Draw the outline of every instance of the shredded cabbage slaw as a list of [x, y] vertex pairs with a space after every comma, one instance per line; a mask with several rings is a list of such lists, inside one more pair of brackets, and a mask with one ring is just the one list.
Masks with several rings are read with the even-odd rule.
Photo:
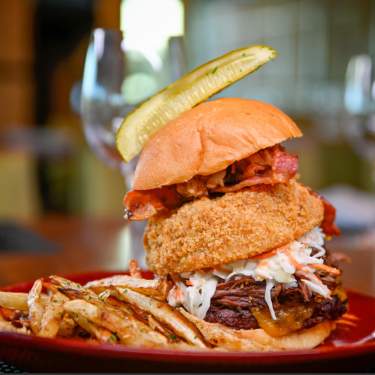
[[[315, 274], [317, 269], [313, 266], [323, 264], [326, 251], [324, 247], [324, 234], [320, 228], [316, 227], [305, 235], [272, 253], [269, 257], [237, 261], [206, 272], [200, 271], [181, 274], [182, 281], [177, 282], [168, 294], [168, 301], [171, 306], [183, 306], [191, 313], [199, 318], [204, 319], [208, 310], [218, 282], [222, 280], [226, 281], [235, 276], [240, 275], [253, 277], [257, 281], [266, 281], [265, 296], [265, 301], [269, 309], [272, 319], [277, 319], [272, 302], [272, 288], [278, 283], [282, 283], [286, 287], [293, 287], [297, 285], [295, 274], [298, 270], [303, 276], [302, 280], [311, 291], [321, 295], [326, 298], [330, 298], [330, 291]], [[319, 251], [312, 256], [313, 248]]]

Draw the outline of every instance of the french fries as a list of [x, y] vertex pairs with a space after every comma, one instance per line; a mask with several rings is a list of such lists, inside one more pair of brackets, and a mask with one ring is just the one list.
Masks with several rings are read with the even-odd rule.
[[21, 327], [19, 328], [14, 326], [11, 322], [0, 320], [0, 333], [3, 332], [19, 333], [28, 335], [29, 333], [29, 332], [25, 327]]
[[57, 333], [59, 332], [60, 326], [64, 312], [64, 303], [69, 299], [61, 293], [57, 292], [50, 295], [46, 305], [45, 310], [42, 317], [40, 329], [39, 336], [44, 337], [49, 337], [51, 338], [56, 337]]
[[[222, 344], [216, 340], [217, 333], [211, 326], [202, 326], [187, 314], [168, 305], [167, 296], [171, 287], [170, 282], [165, 279], [143, 279], [136, 263], [132, 263], [132, 276], [118, 275], [90, 282], [83, 286], [62, 277], [53, 275], [48, 278], [36, 280], [28, 293], [0, 292], [0, 332], [8, 332], [26, 334], [49, 338], [75, 338], [97, 343], [116, 344], [139, 347], [164, 348], [184, 350], [208, 350]], [[229, 346], [232, 339], [228, 334], [223, 339]]]
[[118, 275], [112, 277], [106, 278], [99, 280], [93, 281], [86, 284], [85, 287], [97, 291], [101, 291], [106, 289], [112, 286], [116, 286], [124, 288], [128, 288], [140, 293], [157, 299], [162, 301], [166, 300], [170, 287], [169, 283], [163, 279], [154, 279], [150, 280], [138, 278], [133, 277], [125, 275]]
[[120, 308], [116, 308], [109, 303], [105, 303], [99, 296], [92, 291], [68, 280], [57, 276], [50, 276], [51, 281], [59, 286], [60, 291], [75, 299], [64, 304], [65, 311], [79, 314], [89, 321], [96, 325], [101, 326], [116, 334], [119, 338], [120, 342], [124, 344], [136, 346], [147, 346], [151, 347], [167, 345], [167, 339], [158, 332], [152, 330], [149, 326], [138, 320], [130, 314], [130, 310], [124, 306], [120, 306]]
[[28, 311], [28, 307], [27, 300], [28, 296], [27, 293], [22, 293], [6, 292], [0, 291], [0, 306], [6, 308], [24, 311]]
[[84, 312], [86, 307], [81, 304], [87, 304], [87, 302], [80, 300], [73, 300], [68, 303], [64, 307], [65, 311], [70, 312], [73, 320], [82, 328], [98, 340], [98, 341], [108, 343], [115, 343], [118, 341], [117, 337], [108, 330], [104, 328], [97, 326], [89, 321], [85, 315], [87, 315]]
[[41, 296], [43, 285], [41, 279], [37, 279], [34, 283], [28, 295], [27, 303], [28, 305], [29, 317], [31, 329], [36, 336], [40, 332], [42, 318], [44, 313], [44, 307], [41, 300]]
[[75, 328], [76, 328], [76, 324], [74, 320], [68, 313], [64, 312], [62, 319], [60, 323], [59, 330], [57, 334], [57, 336], [61, 337], [65, 337], [68, 338], [74, 336]]
[[183, 317], [179, 312], [172, 308], [167, 304], [156, 300], [126, 288], [122, 288], [116, 287], [117, 293], [114, 295], [119, 299], [135, 305], [139, 308], [151, 314], [159, 321], [170, 328], [175, 334], [184, 339], [189, 343], [201, 348], [205, 348], [207, 347], [201, 337], [200, 332]]
[[140, 268], [138, 264], [137, 260], [133, 259], [129, 261], [129, 268], [130, 276], [135, 278], [139, 278], [142, 279], [142, 276]]
[[166, 338], [157, 332], [130, 316], [125, 316], [111, 308], [100, 307], [82, 300], [72, 300], [64, 304], [64, 309], [69, 312], [75, 313], [98, 326], [102, 327], [113, 333], [118, 337], [120, 342], [124, 344], [136, 346], [164, 346], [167, 342]]
[[[28, 310], [28, 294], [26, 293], [10, 292], [0, 291], [0, 307], [22, 311], [27, 312]], [[41, 300], [42, 304], [46, 304], [47, 302], [48, 296], [44, 295], [41, 295]]]

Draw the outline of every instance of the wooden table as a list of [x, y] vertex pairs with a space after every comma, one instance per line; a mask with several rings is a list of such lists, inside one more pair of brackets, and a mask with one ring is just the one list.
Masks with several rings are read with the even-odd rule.
[[[125, 270], [130, 259], [135, 257], [142, 261], [143, 252], [140, 248], [141, 239], [135, 240], [138, 245], [135, 251], [131, 243], [129, 229], [124, 220], [96, 220], [85, 218], [47, 217], [24, 224], [42, 236], [60, 245], [60, 249], [51, 253], [24, 253], [0, 252], [0, 285], [4, 285], [17, 282], [31, 280], [44, 275], [55, 274], [68, 274], [99, 270]], [[343, 264], [344, 274], [343, 278], [345, 286], [370, 294], [375, 295], [375, 240], [372, 247], [371, 242], [362, 248], [357, 244], [361, 243], [358, 239], [354, 242], [353, 237], [344, 236], [340, 239], [331, 241], [328, 246], [332, 250], [339, 250], [344, 252], [352, 258], [352, 263], [348, 265]], [[138, 237], [140, 237], [139, 231], [143, 229], [138, 227]]]
[[130, 251], [132, 247], [128, 227], [124, 219], [112, 220], [94, 220], [87, 218], [78, 218], [53, 216], [21, 224], [29, 228], [45, 238], [59, 245], [59, 249], [50, 253], [42, 252], [0, 252], [0, 285], [32, 280], [44, 275], [55, 274], [67, 274], [101, 270], [126, 270], [129, 260], [134, 257], [139, 259], [144, 255], [138, 249], [138, 254], [134, 254]]

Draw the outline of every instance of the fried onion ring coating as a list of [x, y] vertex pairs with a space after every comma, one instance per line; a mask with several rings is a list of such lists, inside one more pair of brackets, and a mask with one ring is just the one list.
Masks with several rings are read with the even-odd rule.
[[167, 217], [158, 216], [150, 219], [145, 232], [144, 240], [147, 262], [151, 270], [159, 275], [163, 275], [193, 271], [204, 268], [209, 268], [247, 258], [273, 249], [284, 245], [298, 238], [315, 227], [321, 224], [324, 214], [323, 204], [319, 198], [311, 194], [307, 188], [293, 180], [288, 183], [270, 186], [262, 185], [227, 194], [215, 199], [203, 198], [187, 203]]

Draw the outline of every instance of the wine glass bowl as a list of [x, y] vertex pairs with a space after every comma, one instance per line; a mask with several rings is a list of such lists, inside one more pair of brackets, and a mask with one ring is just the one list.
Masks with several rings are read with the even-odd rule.
[[346, 72], [346, 79], [344, 100], [346, 109], [351, 116], [350, 121], [344, 129], [344, 134], [351, 145], [356, 152], [370, 162], [372, 166], [372, 177], [375, 185], [375, 81], [373, 80], [374, 74], [374, 60], [368, 55], [354, 55], [349, 61]]
[[[136, 157], [129, 163], [125, 163], [116, 148], [116, 133], [124, 117], [144, 100], [151, 96], [171, 81], [184, 73], [185, 67], [182, 38], [174, 37], [162, 59], [155, 54], [143, 54], [139, 51], [127, 48], [124, 33], [119, 30], [95, 29], [92, 33], [85, 60], [80, 96], [80, 114], [82, 119], [84, 134], [89, 145], [96, 155], [108, 165], [118, 169], [124, 177], [125, 189], [130, 190], [137, 161]], [[137, 259], [144, 267], [143, 234], [145, 226], [144, 222], [129, 222], [128, 231], [130, 238], [130, 247], [123, 250], [129, 252], [129, 257]]]
[[[124, 88], [127, 77], [131, 74], [124, 45], [124, 37], [122, 32], [118, 30], [97, 29], [93, 31], [87, 52], [84, 67], [80, 100], [80, 111], [85, 136], [89, 145], [96, 155], [109, 166], [119, 169], [124, 178], [125, 190], [131, 189], [132, 179], [136, 164], [136, 159], [126, 165], [116, 148], [116, 132], [123, 119], [134, 107], [135, 103], [128, 103], [124, 94]], [[142, 243], [142, 237], [145, 223], [129, 223], [128, 231], [130, 243], [128, 248], [122, 251], [129, 251], [129, 258], [136, 258], [144, 267], [144, 255]]]
[[90, 43], [87, 52], [84, 69], [81, 94], [81, 114], [83, 122], [83, 127], [86, 138], [93, 151], [106, 163], [111, 166], [121, 168], [122, 160], [115, 146], [115, 136], [114, 136], [121, 119], [134, 107], [126, 103], [122, 93], [122, 85], [126, 75], [126, 65], [122, 45], [123, 38], [121, 32], [114, 30], [109, 30], [97, 29], [93, 31]]
[[[126, 40], [121, 30], [95, 29], [92, 34], [86, 56], [83, 74], [80, 103], [80, 110], [85, 136], [90, 146], [97, 156], [110, 166], [120, 169], [125, 178], [127, 188], [130, 188], [136, 161], [126, 164], [123, 161], [116, 148], [115, 135], [124, 117], [143, 101], [154, 94], [169, 82], [171, 78], [183, 73], [185, 68], [182, 39], [178, 37], [171, 38], [170, 46], [165, 59], [149, 56], [138, 51], [126, 48]], [[164, 59], [167, 64], [163, 64]]]

